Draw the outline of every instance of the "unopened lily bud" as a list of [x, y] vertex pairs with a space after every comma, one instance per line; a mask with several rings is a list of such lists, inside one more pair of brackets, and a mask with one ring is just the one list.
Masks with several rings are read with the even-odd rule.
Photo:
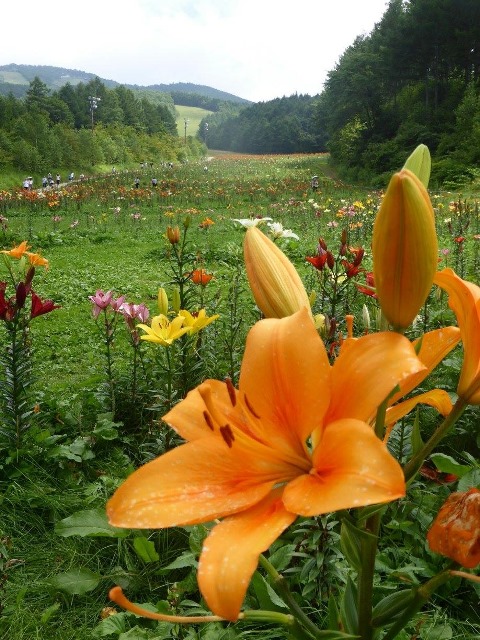
[[341, 235], [341, 243], [342, 245], [346, 245], [347, 243], [347, 230], [345, 229], [343, 229]]
[[429, 294], [437, 268], [438, 247], [435, 227], [434, 212], [427, 192], [423, 184], [411, 171], [405, 169], [392, 176], [375, 221], [372, 240], [373, 270], [377, 296], [383, 313], [395, 330], [403, 331], [411, 324]]
[[180, 294], [178, 290], [179, 289], [174, 289], [172, 293], [172, 307], [176, 314], [178, 314], [180, 310], [181, 306]]
[[426, 189], [428, 186], [431, 170], [431, 158], [429, 150], [427, 146], [423, 144], [419, 144], [409, 157], [405, 163], [403, 169], [407, 169], [416, 175], [425, 187]]
[[167, 238], [172, 245], [176, 244], [179, 242], [180, 238], [180, 231], [178, 226], [173, 227], [169, 226], [168, 225], [166, 233], [167, 237]]
[[310, 307], [313, 307], [317, 297], [316, 291], [314, 290], [310, 293], [309, 298]]
[[168, 312], [168, 299], [167, 294], [164, 288], [160, 288], [158, 293], [158, 297], [157, 299], [159, 314], [167, 316]]
[[369, 312], [368, 307], [364, 304], [362, 308], [362, 320], [363, 326], [366, 331], [369, 331], [371, 325], [370, 320], [370, 316]]
[[15, 295], [17, 309], [21, 309], [24, 306], [27, 294], [27, 289], [24, 282], [22, 281], [17, 284], [16, 289], [16, 297]]
[[289, 316], [306, 307], [311, 314], [309, 299], [302, 281], [295, 268], [282, 251], [266, 236], [257, 227], [251, 227], [246, 231], [244, 243], [244, 255], [247, 275], [251, 289], [257, 305], [266, 318], [281, 318]]
[[183, 223], [184, 229], [188, 229], [191, 223], [191, 216], [189, 215], [187, 215]]

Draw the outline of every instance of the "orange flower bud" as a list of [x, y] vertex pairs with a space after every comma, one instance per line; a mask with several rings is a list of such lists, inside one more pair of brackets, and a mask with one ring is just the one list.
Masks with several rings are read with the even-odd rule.
[[257, 305], [266, 318], [281, 318], [289, 316], [305, 307], [311, 314], [309, 299], [301, 279], [293, 265], [279, 248], [256, 227], [252, 227], [246, 230], [244, 245], [244, 256], [248, 280]]
[[441, 508], [427, 535], [427, 540], [431, 550], [447, 557], [467, 568], [475, 568], [480, 562], [480, 491], [474, 487], [465, 492], [456, 492], [451, 494]]
[[173, 227], [169, 226], [168, 225], [166, 233], [167, 237], [167, 238], [172, 245], [178, 243], [180, 239], [180, 231], [178, 226]]
[[409, 170], [404, 169], [392, 176], [374, 225], [372, 247], [374, 266], [373, 270], [377, 296], [382, 310], [389, 323], [397, 330], [404, 330], [411, 324], [427, 297], [431, 288], [436, 270], [438, 248], [433, 209], [427, 192], [421, 181]]

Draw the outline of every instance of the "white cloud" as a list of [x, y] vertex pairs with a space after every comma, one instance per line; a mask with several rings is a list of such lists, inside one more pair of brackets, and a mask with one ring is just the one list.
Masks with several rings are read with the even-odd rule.
[[255, 101], [262, 101], [296, 93], [320, 94], [327, 71], [332, 69], [345, 49], [361, 34], [370, 32], [386, 10], [387, 0], [300, 0], [287, 4], [272, 0], [84, 0], [80, 3], [62, 4], [52, 7], [49, 16], [36, 0], [23, 0], [21, 19], [10, 22], [12, 27], [2, 33], [3, 63], [41, 64], [79, 69], [124, 83], [145, 85], [158, 83], [187, 82], [207, 85]]

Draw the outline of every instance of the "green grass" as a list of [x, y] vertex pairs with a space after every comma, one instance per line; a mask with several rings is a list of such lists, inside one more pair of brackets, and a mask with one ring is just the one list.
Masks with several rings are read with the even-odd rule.
[[179, 137], [183, 138], [185, 134], [185, 119], [187, 122], [186, 132], [187, 136], [196, 136], [198, 131], [201, 120], [206, 117], [212, 112], [201, 108], [178, 105], [175, 105], [175, 109], [177, 113], [177, 128]]
[[[175, 259], [165, 235], [167, 225], [182, 227], [189, 220], [184, 271], [202, 267], [215, 277], [205, 289], [186, 283], [188, 309], [220, 314], [220, 318], [207, 328], [187, 371], [187, 384], [193, 386], [205, 377], [237, 379], [247, 331], [259, 316], [245, 276], [242, 247], [244, 231], [233, 218], [271, 217], [299, 235], [299, 240], [278, 242], [298, 270], [309, 292], [315, 290], [314, 312], [330, 313], [329, 281], [304, 260], [315, 253], [320, 236], [337, 257], [342, 229], [348, 229], [348, 246], [365, 247], [364, 268], [371, 269], [370, 241], [373, 221], [380, 201], [380, 193], [339, 184], [332, 178], [326, 156], [250, 157], [237, 154], [213, 154], [206, 173], [202, 162], [162, 169], [157, 189], [151, 189], [146, 176], [139, 191], [132, 188], [128, 173], [68, 187], [51, 209], [43, 199], [30, 203], [14, 197], [3, 201], [0, 213], [8, 219], [0, 247], [7, 249], [25, 239], [51, 262], [49, 270], [36, 269], [34, 288], [42, 298], [52, 298], [61, 308], [32, 321], [30, 334], [36, 375], [34, 391], [40, 410], [22, 451], [1, 451], [0, 480], [0, 638], [7, 640], [92, 640], [108, 600], [108, 587], [122, 579], [138, 602], [176, 599], [180, 587], [183, 600], [198, 600], [195, 578], [189, 567], [158, 572], [199, 540], [197, 529], [147, 533], [160, 556], [160, 562], [147, 563], [135, 552], [133, 533], [124, 539], [57, 535], [54, 525], [75, 512], [104, 507], [106, 500], [131, 469], [159, 454], [169, 442], [169, 432], [158, 423], [167, 399], [164, 351], [152, 344], [140, 343], [145, 366], [135, 403], [130, 389], [132, 352], [125, 324], [119, 324], [112, 351], [117, 397], [117, 413], [113, 422], [106, 414], [105, 359], [102, 324], [94, 322], [89, 296], [102, 289], [125, 295], [128, 301], [146, 304], [156, 315], [158, 288], [165, 287], [172, 301]], [[425, 533], [432, 511], [449, 491], [442, 485], [418, 483], [409, 498], [398, 503], [382, 561], [381, 589], [392, 589], [414, 577], [422, 580], [442, 564], [425, 553]], [[334, 517], [293, 526], [284, 538], [297, 552], [289, 572], [297, 593], [303, 593], [313, 614], [346, 578]], [[473, 640], [479, 635], [474, 587], [464, 583], [446, 588], [401, 640], [418, 633], [419, 640], [455, 638]], [[450, 211], [451, 194], [438, 194], [433, 198], [441, 247], [449, 250], [442, 260], [474, 280], [479, 268], [478, 217], [473, 206], [457, 217]], [[366, 303], [374, 323], [376, 303], [350, 285], [337, 307], [338, 329], [344, 333], [344, 312], [354, 312], [356, 335], [362, 333], [361, 310]], [[97, 586], [83, 594], [72, 594], [55, 586], [56, 576], [80, 567], [100, 575]], [[274, 629], [239, 625], [199, 631], [206, 640], [283, 636]], [[428, 313], [407, 335], [414, 338], [423, 331], [423, 322], [432, 327], [452, 320], [443, 301], [432, 295]], [[456, 457], [463, 449], [473, 451], [477, 416], [469, 410], [450, 452]], [[438, 377], [444, 387], [454, 386], [461, 357], [453, 355]], [[128, 618], [128, 626], [139, 625], [143, 630], [126, 638], [155, 638], [152, 624]], [[322, 177], [319, 191], [312, 193], [309, 178], [315, 173]], [[431, 428], [432, 418], [419, 417], [422, 429]], [[159, 637], [193, 638], [189, 631]], [[455, 237], [466, 235], [461, 251]], [[183, 389], [181, 377], [175, 378], [176, 388]], [[182, 351], [171, 351], [180, 363]], [[215, 224], [201, 227], [207, 217]], [[321, 540], [323, 560], [317, 554]], [[451, 229], [443, 220], [452, 218]], [[6, 339], [1, 326], [0, 341]], [[251, 593], [253, 607], [259, 605]]]

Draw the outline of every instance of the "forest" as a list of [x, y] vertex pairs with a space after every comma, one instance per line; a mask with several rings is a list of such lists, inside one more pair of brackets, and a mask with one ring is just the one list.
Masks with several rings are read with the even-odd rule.
[[[25, 99], [16, 98], [12, 95], [0, 96], [0, 169], [42, 173], [62, 168], [82, 172], [92, 172], [93, 168], [104, 165], [132, 166], [138, 162], [151, 161], [171, 161], [180, 159], [187, 151], [177, 132], [175, 107], [169, 94], [155, 93], [154, 98], [136, 95], [133, 91], [121, 85], [109, 90], [99, 79], [75, 85], [67, 84], [52, 93], [44, 83], [36, 76], [30, 83]], [[193, 140], [189, 140], [190, 147], [189, 154], [200, 153], [200, 144]]]

